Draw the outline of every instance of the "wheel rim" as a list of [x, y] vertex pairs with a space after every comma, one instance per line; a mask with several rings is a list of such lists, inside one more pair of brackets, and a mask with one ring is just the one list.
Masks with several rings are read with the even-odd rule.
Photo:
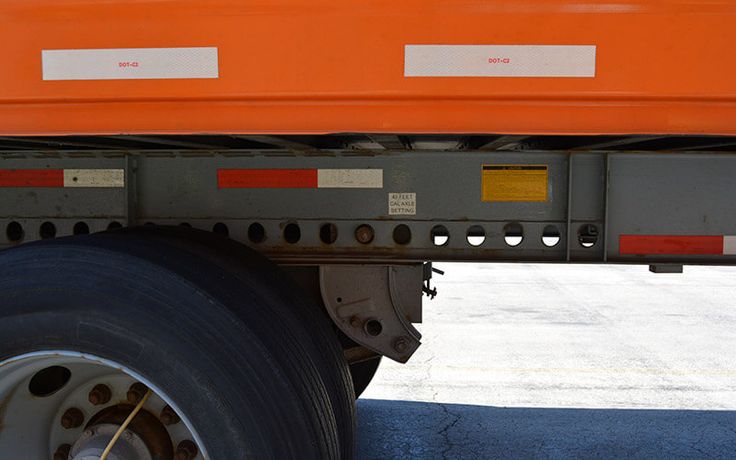
[[0, 362], [0, 452], [11, 458], [38, 458], [86, 460], [98, 459], [111, 438], [149, 388], [152, 392], [127, 429], [123, 431], [107, 460], [126, 459], [147, 460], [151, 458], [203, 460], [209, 458], [204, 445], [187, 417], [167, 394], [145, 377], [118, 363], [88, 354], [61, 350], [49, 350], [20, 355]]

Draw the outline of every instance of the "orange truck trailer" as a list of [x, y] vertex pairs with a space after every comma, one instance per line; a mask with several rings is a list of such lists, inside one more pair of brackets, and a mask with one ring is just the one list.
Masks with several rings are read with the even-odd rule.
[[419, 346], [423, 296], [434, 297], [432, 261], [648, 264], [653, 272], [679, 272], [684, 264], [736, 264], [736, 61], [736, 3], [729, 0], [421, 0], [134, 0], [4, 0], [0, 5], [3, 69], [0, 73], [0, 389], [0, 458], [110, 459], [353, 458], [356, 397], [367, 387], [383, 356], [405, 363]]

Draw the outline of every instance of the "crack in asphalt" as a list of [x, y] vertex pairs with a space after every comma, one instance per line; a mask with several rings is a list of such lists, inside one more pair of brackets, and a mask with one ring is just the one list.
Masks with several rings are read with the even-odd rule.
[[642, 270], [613, 265], [597, 271], [590, 267], [508, 265], [465, 266], [448, 284], [452, 294], [425, 311], [424, 344], [408, 367], [385, 369], [385, 384], [378, 379], [373, 385], [375, 401], [366, 402], [361, 426], [371, 432], [361, 441], [365, 459], [560, 458], [735, 458], [736, 440], [732, 347], [736, 315], [723, 309], [736, 287], [731, 273], [694, 268], [678, 282], [658, 277], [641, 279]]
[[455, 427], [460, 420], [461, 416], [452, 412], [448, 409], [447, 404], [439, 403], [445, 415], [445, 418], [450, 417], [454, 418], [450, 422], [445, 424], [445, 425], [441, 430], [436, 433], [443, 437], [444, 443], [444, 448], [442, 452], [442, 456], [443, 460], [447, 460], [449, 452], [455, 447], [455, 445], [449, 436], [449, 430]]

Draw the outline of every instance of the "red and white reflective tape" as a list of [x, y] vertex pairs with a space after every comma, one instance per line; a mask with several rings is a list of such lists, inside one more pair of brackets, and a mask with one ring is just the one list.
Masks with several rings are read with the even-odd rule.
[[383, 169], [218, 169], [218, 185], [219, 189], [240, 188], [295, 188], [299, 189], [308, 188], [383, 188]]
[[121, 169], [0, 169], [0, 188], [34, 187], [51, 188], [125, 188], [125, 171]]
[[726, 236], [722, 235], [710, 236], [683, 236], [661, 235], [621, 235], [619, 239], [619, 251], [621, 255], [736, 255], [736, 236]]

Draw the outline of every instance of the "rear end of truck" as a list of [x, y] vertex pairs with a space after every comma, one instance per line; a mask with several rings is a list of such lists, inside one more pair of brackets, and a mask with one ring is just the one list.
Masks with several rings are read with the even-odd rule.
[[355, 399], [369, 383], [382, 357], [405, 363], [420, 345], [423, 298], [435, 296], [432, 261], [649, 264], [653, 272], [679, 272], [685, 264], [730, 265], [736, 263], [736, 84], [732, 54], [736, 8], [731, 2], [625, 0], [617, 3], [558, 0], [474, 2], [432, 1], [255, 1], [217, 0], [137, 1], [7, 0], [0, 8], [5, 69], [0, 75], [0, 289], [0, 454], [3, 458], [104, 459], [349, 458], [354, 455]]

